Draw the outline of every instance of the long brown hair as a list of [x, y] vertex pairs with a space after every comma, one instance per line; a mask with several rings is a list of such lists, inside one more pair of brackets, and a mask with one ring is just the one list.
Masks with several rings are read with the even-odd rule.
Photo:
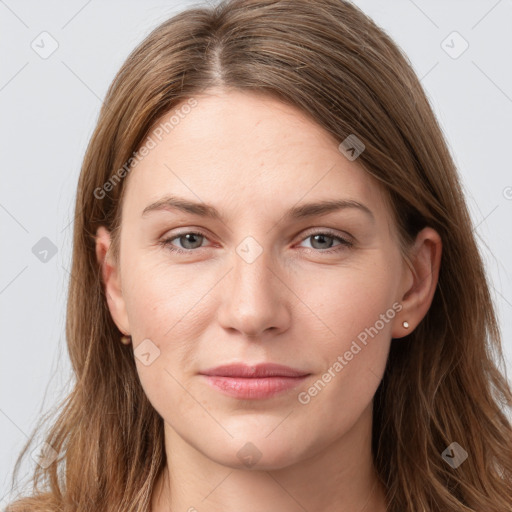
[[[60, 413], [44, 439], [60, 456], [46, 468], [35, 465], [32, 495], [12, 503], [7, 511], [149, 511], [155, 482], [166, 463], [162, 418], [156, 413], [140, 386], [132, 349], [119, 342], [120, 333], [109, 314], [95, 251], [95, 229], [104, 224], [114, 235], [114, 255], [118, 257], [118, 233], [125, 175], [137, 162], [136, 153], [163, 114], [170, 113], [212, 86], [269, 94], [302, 110], [340, 142], [352, 133], [366, 145], [357, 162], [383, 185], [398, 229], [403, 256], [420, 229], [428, 224], [442, 236], [443, 248], [438, 284], [430, 309], [418, 327], [406, 337], [392, 341], [386, 372], [375, 396], [372, 444], [375, 466], [387, 490], [389, 512], [510, 512], [512, 500], [512, 427], [506, 413], [512, 405], [512, 392], [504, 375], [505, 368], [498, 325], [487, 278], [454, 162], [422, 87], [409, 62], [387, 34], [353, 4], [339, 0], [228, 0], [210, 8], [191, 7], [158, 26], [129, 56], [110, 87], [85, 156], [78, 185], [73, 236], [72, 277], [69, 284], [66, 335], [75, 379], [73, 391], [59, 406]], [[443, 451], [454, 441], [468, 452], [468, 459], [455, 469], [442, 458]], [[17, 460], [16, 470], [29, 445], [30, 440]]]

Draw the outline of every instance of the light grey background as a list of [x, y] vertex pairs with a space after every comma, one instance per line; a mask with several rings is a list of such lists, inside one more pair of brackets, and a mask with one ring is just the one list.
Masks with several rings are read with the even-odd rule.
[[[160, 22], [195, 2], [173, 1], [33, 1], [0, 0], [0, 60], [1, 155], [0, 224], [1, 228], [0, 305], [2, 333], [0, 365], [0, 504], [3, 508], [15, 459], [40, 415], [67, 393], [70, 368], [64, 339], [65, 301], [69, 273], [74, 196], [81, 162], [107, 88], [130, 51]], [[433, 105], [459, 169], [477, 235], [493, 286], [492, 291], [500, 318], [509, 375], [512, 368], [512, 227], [512, 176], [509, 152], [512, 141], [512, 0], [396, 0], [392, 1], [356, 0], [356, 4], [386, 30], [409, 57]], [[44, 264], [31, 250], [44, 237], [50, 239], [58, 252]], [[52, 38], [59, 44], [55, 52], [44, 60], [31, 46], [41, 52], [51, 50]], [[20, 477], [27, 473], [31, 465], [24, 465]], [[466, 40], [470, 47], [459, 56]], [[39, 35], [46, 30], [51, 36]]]

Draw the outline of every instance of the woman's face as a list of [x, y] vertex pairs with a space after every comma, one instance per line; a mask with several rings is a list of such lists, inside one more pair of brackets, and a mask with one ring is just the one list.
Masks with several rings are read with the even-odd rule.
[[[401, 299], [412, 281], [400, 255], [390, 215], [376, 181], [338, 149], [338, 141], [298, 111], [274, 99], [238, 92], [196, 95], [197, 106], [184, 110], [172, 129], [156, 129], [152, 136], [154, 145], [126, 178], [120, 241], [120, 266], [106, 279], [110, 310], [119, 328], [132, 336], [138, 373], [146, 395], [165, 422], [166, 433], [182, 440], [210, 459], [232, 467], [283, 467], [317, 454], [353, 429], [362, 418], [371, 419], [372, 399], [384, 372], [391, 338], [408, 334], [402, 326]], [[252, 366], [267, 362], [291, 367], [306, 377], [229, 378], [204, 376], [208, 369], [236, 363]], [[337, 201], [358, 202], [364, 207], [316, 208], [307, 205]]]

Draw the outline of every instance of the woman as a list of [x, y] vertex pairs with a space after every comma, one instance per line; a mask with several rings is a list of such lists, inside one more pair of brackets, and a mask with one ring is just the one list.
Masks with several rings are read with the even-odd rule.
[[67, 339], [77, 383], [48, 435], [33, 481], [48, 478], [33, 494], [14, 503], [7, 510], [140, 511], [291, 510], [361, 512], [510, 511], [512, 502], [512, 427], [505, 413], [512, 404], [512, 392], [497, 364], [502, 358], [500, 336], [488, 284], [454, 163], [422, 88], [406, 58], [384, 32], [351, 3], [334, 0], [232, 0], [210, 9], [194, 8], [177, 15], [154, 30], [127, 59], [110, 88], [84, 160], [77, 193], [72, 272], [68, 302]]

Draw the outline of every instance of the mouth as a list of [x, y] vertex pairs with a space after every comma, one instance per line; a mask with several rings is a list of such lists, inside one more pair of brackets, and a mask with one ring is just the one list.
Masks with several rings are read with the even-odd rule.
[[289, 367], [272, 363], [263, 363], [258, 365], [235, 364], [219, 366], [200, 372], [206, 379], [208, 384], [214, 389], [234, 398], [243, 399], [265, 399], [300, 385], [311, 373]]

